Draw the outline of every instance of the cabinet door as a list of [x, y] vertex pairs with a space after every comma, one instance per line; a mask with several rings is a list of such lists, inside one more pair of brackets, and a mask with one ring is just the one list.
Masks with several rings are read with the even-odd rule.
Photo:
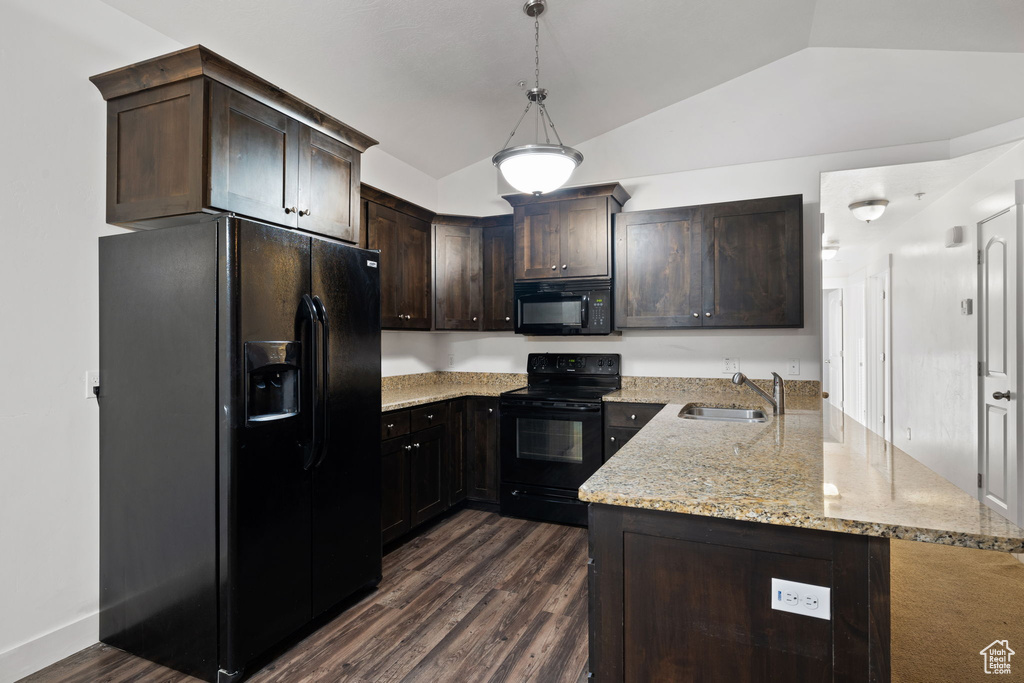
[[557, 272], [559, 277], [603, 277], [609, 275], [610, 219], [608, 211], [608, 201], [604, 196], [559, 202], [560, 217], [559, 222], [560, 258], [557, 262]]
[[498, 466], [498, 400], [490, 398], [476, 398], [470, 400], [471, 410], [469, 436], [467, 443], [466, 455], [469, 465], [469, 483], [467, 493], [469, 499], [488, 502], [498, 502], [499, 471]]
[[297, 199], [300, 124], [291, 118], [217, 82], [211, 82], [209, 198], [210, 207], [294, 228], [297, 224]]
[[399, 315], [405, 315], [403, 329], [417, 329], [430, 330], [432, 320], [431, 267], [431, 255], [430, 223], [399, 212], [399, 240], [401, 276], [400, 282]]
[[482, 326], [482, 299], [481, 228], [435, 224], [434, 229], [434, 241], [435, 323], [436, 329], [455, 330], [479, 330]]
[[482, 259], [483, 281], [482, 291], [483, 305], [483, 330], [513, 330], [514, 299], [513, 292], [513, 228], [509, 226], [482, 228]]
[[354, 149], [316, 130], [302, 124], [299, 137], [298, 228], [355, 244], [359, 244], [359, 202], [360, 154]]
[[445, 453], [445, 426], [439, 426], [412, 434], [409, 438], [411, 447], [410, 456], [410, 503], [411, 523], [414, 527], [432, 518], [447, 508], [447, 477]]
[[605, 437], [603, 457], [603, 461], [606, 461], [616, 454], [618, 450], [636, 434], [640, 430], [617, 427], [606, 427], [604, 431]]
[[705, 327], [801, 327], [803, 322], [802, 197], [797, 195], [703, 206], [702, 232], [703, 236], [703, 315]]
[[559, 202], [541, 202], [517, 207], [514, 211], [515, 253], [515, 280], [559, 277], [560, 253], [559, 220]]
[[410, 528], [408, 470], [408, 453], [411, 447], [407, 438], [384, 440], [381, 445], [381, 483], [382, 497], [381, 518], [382, 542], [386, 543], [406, 533]]
[[448, 502], [449, 506], [455, 505], [465, 499], [467, 494], [467, 467], [465, 445], [468, 425], [467, 418], [467, 401], [463, 399], [457, 399], [450, 402], [448, 429], [447, 433], [448, 441], [447, 455], [448, 467]]
[[685, 207], [666, 210], [620, 213], [614, 216], [615, 279], [616, 289], [615, 328], [662, 328], [700, 327], [704, 322], [701, 269], [703, 255], [701, 249], [701, 207]]
[[367, 202], [368, 232], [368, 248], [380, 250], [379, 266], [381, 273], [381, 324], [383, 328], [403, 328], [405, 324], [404, 314], [399, 309], [402, 280], [403, 263], [399, 224], [399, 213], [391, 209], [372, 202]]

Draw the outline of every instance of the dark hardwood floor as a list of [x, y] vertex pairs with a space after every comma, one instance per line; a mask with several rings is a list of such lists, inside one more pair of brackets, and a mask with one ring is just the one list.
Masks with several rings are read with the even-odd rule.
[[[501, 517], [492, 513], [464, 509], [385, 556], [382, 586], [288, 650], [248, 679], [254, 683], [316, 681], [423, 682], [427, 683], [493, 681], [553, 683], [585, 681], [587, 666], [587, 530]], [[189, 682], [197, 680], [99, 643], [26, 678], [23, 682]]]

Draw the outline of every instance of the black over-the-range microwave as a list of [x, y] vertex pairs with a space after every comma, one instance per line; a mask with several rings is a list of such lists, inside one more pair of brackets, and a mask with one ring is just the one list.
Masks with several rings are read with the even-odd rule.
[[515, 306], [515, 318], [514, 329], [517, 334], [536, 335], [607, 335], [612, 332], [612, 293], [610, 280], [578, 280], [574, 281], [552, 281], [522, 282], [514, 284]]

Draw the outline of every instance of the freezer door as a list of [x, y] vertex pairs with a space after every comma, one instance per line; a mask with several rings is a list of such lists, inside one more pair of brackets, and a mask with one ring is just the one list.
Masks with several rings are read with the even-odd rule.
[[310, 619], [311, 475], [309, 468], [309, 390], [304, 350], [308, 345], [308, 318], [301, 315], [310, 280], [310, 238], [292, 231], [233, 218], [222, 221], [219, 342], [222, 347], [221, 385], [220, 509], [221, 577], [221, 666], [230, 672], [242, 670], [247, 662], [305, 624]]
[[379, 425], [381, 398], [379, 253], [312, 238], [312, 294], [323, 317], [324, 339], [327, 350], [326, 443], [313, 466], [312, 587], [312, 609], [315, 616], [363, 587], [379, 583], [381, 571]]

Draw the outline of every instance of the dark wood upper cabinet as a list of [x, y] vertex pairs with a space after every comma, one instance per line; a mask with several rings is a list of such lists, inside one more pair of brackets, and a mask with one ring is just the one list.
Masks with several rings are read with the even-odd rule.
[[359, 182], [361, 153], [376, 141], [199, 45], [90, 78], [108, 103], [107, 132], [107, 222], [137, 228], [152, 228], [193, 222], [198, 215], [226, 211], [359, 244], [360, 240]]
[[434, 222], [434, 243], [435, 329], [458, 330], [511, 330], [513, 307], [512, 272], [512, 216], [508, 215], [479, 218], [438, 215]]
[[354, 244], [360, 244], [360, 167], [361, 155], [352, 148], [316, 130], [303, 126], [300, 130], [299, 146], [298, 227], [307, 231], [336, 238]]
[[367, 248], [380, 250], [382, 327], [386, 329], [403, 329], [430, 330], [432, 322], [432, 261], [431, 220], [434, 214], [428, 210], [367, 185], [361, 185], [361, 195], [366, 198], [367, 236]]
[[538, 197], [522, 194], [504, 196], [514, 210], [514, 280], [554, 279], [611, 276], [611, 216], [620, 211], [630, 195], [616, 182], [612, 184], [561, 189]]
[[213, 82], [210, 86], [210, 140], [209, 207], [230, 210], [249, 217], [290, 227], [297, 227], [298, 211], [299, 122], [278, 111], [219, 83]]
[[803, 323], [802, 195], [796, 195], [691, 207], [622, 213], [615, 216], [616, 328], [686, 328], [801, 327]]
[[[513, 228], [511, 222], [482, 227], [483, 307], [484, 314], [483, 330], [512, 330], [514, 306], [513, 291]], [[510, 217], [497, 217], [507, 221]]]
[[802, 197], [797, 195], [709, 205], [703, 208], [703, 291], [705, 323], [719, 327], [800, 327], [803, 323]]
[[703, 302], [701, 274], [701, 207], [685, 207], [678, 209], [619, 213], [614, 218], [615, 270], [615, 313], [616, 327], [701, 327], [703, 323]]
[[434, 222], [435, 279], [435, 325], [438, 330], [481, 330], [483, 313], [482, 270], [482, 237], [480, 228]]

